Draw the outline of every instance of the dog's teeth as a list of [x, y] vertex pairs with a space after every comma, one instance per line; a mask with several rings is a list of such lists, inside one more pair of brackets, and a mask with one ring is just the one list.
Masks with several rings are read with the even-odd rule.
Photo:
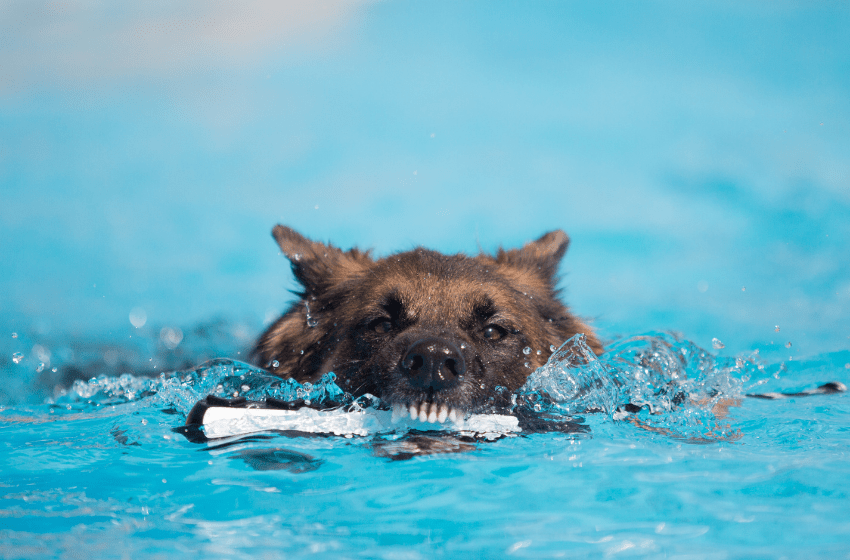
[[393, 410], [392, 417], [394, 423], [408, 414], [412, 420], [418, 420], [422, 422], [437, 423], [442, 423], [449, 419], [454, 422], [459, 422], [463, 417], [462, 413], [455, 409], [444, 404], [440, 405], [436, 403], [429, 404], [424, 402], [408, 404], [404, 405], [397, 403], [393, 405]]
[[437, 422], [437, 412], [438, 406], [436, 403], [432, 403], [430, 407], [430, 411], [428, 417], [428, 422], [433, 423]]
[[448, 417], [453, 423], [457, 423], [458, 421], [458, 413], [457, 411], [453, 406], [448, 413]]
[[393, 406], [391, 423], [397, 423], [402, 417], [406, 415], [407, 411], [406, 411], [404, 406], [400, 403], [394, 403]]

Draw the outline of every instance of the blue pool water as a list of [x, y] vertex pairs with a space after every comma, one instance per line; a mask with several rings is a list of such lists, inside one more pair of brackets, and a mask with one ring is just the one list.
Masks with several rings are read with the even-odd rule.
[[[850, 431], [850, 401], [846, 393], [775, 400], [746, 399], [745, 393], [810, 389], [827, 379], [850, 382], [850, 351], [836, 352], [805, 361], [768, 365], [754, 356], [720, 359], [692, 344], [667, 335], [649, 334], [619, 341], [597, 361], [580, 341], [570, 341], [530, 379], [514, 401], [551, 418], [571, 419], [574, 430], [468, 438], [465, 451], [392, 460], [394, 448], [410, 430], [429, 430], [429, 424], [417, 423], [355, 435], [317, 437], [286, 435], [268, 431], [193, 444], [176, 431], [195, 402], [207, 395], [294, 398], [298, 389], [244, 363], [217, 359], [197, 369], [147, 378], [126, 375], [79, 381], [44, 404], [12, 407], [2, 410], [2, 555], [6, 558], [66, 557], [81, 554], [103, 558], [208, 556], [230, 558], [307, 556], [352, 558], [491, 557], [847, 557]], [[333, 413], [354, 416], [380, 413], [368, 407]], [[624, 415], [618, 405], [639, 402], [642, 410]], [[317, 399], [321, 387], [297, 396]]]
[[[846, 393], [771, 400], [747, 398], [746, 393], [799, 392], [833, 381], [850, 385], [850, 49], [847, 2], [750, 4], [715, 2], [327, 2], [250, 0], [237, 6], [191, 0], [110, 6], [88, 3], [5, 2], [0, 12], [0, 558], [480, 557], [847, 558], [850, 552], [850, 398]], [[269, 234], [276, 222], [341, 247], [372, 247], [379, 256], [421, 245], [448, 253], [515, 247], [559, 227], [572, 237], [561, 271], [564, 300], [599, 332], [609, 351], [595, 362], [573, 343], [515, 396], [515, 412], [544, 418], [553, 431], [486, 437], [440, 433], [458, 451], [397, 460], [424, 426], [409, 422], [374, 428], [387, 413], [376, 403], [345, 418], [365, 424], [363, 435], [299, 438], [269, 432], [220, 442], [194, 443], [175, 431], [196, 399], [212, 394], [279, 395], [275, 380], [244, 364], [253, 340], [291, 302], [296, 283]]]

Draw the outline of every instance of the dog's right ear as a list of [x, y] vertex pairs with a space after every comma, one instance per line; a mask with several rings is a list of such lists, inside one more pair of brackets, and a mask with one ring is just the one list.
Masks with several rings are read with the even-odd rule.
[[334, 246], [310, 240], [289, 227], [278, 225], [273, 228], [272, 233], [284, 255], [290, 260], [293, 272], [297, 279], [304, 287], [307, 295], [319, 295], [334, 285], [363, 271], [373, 262], [368, 251], [363, 252], [355, 248], [345, 252]]

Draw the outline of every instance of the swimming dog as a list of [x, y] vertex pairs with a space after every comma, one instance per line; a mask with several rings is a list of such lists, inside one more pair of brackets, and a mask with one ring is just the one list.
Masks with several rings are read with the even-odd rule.
[[302, 289], [296, 302], [258, 339], [254, 352], [255, 362], [281, 377], [291, 377], [300, 382], [315, 382], [328, 372], [335, 372], [339, 386], [354, 396], [369, 393], [423, 421], [438, 422], [458, 418], [517, 390], [537, 367], [544, 365], [554, 349], [576, 333], [585, 333], [589, 345], [598, 355], [604, 348], [588, 324], [570, 312], [558, 297], [557, 269], [570, 243], [564, 231], [554, 230], [520, 248], [470, 256], [461, 254], [447, 255], [420, 247], [378, 259], [356, 248], [345, 251], [330, 244], [310, 240], [287, 226], [277, 225], [272, 232]]

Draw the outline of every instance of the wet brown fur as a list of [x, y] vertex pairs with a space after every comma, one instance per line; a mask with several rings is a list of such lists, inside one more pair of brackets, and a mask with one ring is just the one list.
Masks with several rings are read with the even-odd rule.
[[[598, 354], [603, 347], [589, 326], [572, 314], [558, 298], [556, 270], [570, 242], [563, 230], [552, 231], [518, 249], [500, 250], [494, 255], [445, 255], [422, 247], [376, 260], [356, 248], [347, 251], [306, 238], [288, 227], [277, 225], [272, 232], [284, 255], [290, 260], [296, 278], [304, 288], [301, 298], [257, 340], [255, 361], [276, 375], [314, 382], [332, 370], [340, 387], [356, 396], [369, 392], [390, 403], [433, 402], [472, 411], [491, 402], [498, 385], [515, 392], [533, 370], [548, 361], [551, 346], [557, 347], [577, 333], [586, 333], [589, 346]], [[467, 369], [455, 386], [435, 392], [412, 386], [398, 366], [412, 344], [429, 336], [450, 341], [461, 350]], [[498, 341], [487, 340], [481, 333], [493, 324], [505, 335]], [[387, 333], [374, 325], [392, 325]]]

